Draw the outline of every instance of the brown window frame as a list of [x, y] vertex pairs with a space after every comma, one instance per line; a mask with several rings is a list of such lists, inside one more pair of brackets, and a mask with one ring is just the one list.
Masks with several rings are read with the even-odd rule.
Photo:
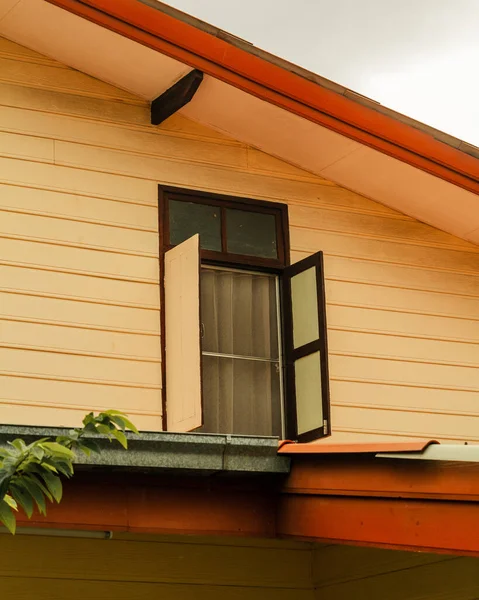
[[[220, 207], [221, 213], [221, 236], [222, 252], [200, 249], [201, 262], [226, 266], [247, 266], [253, 269], [279, 273], [289, 264], [289, 239], [288, 206], [283, 203], [276, 203], [240, 197], [236, 197], [166, 186], [159, 186], [160, 249], [165, 252], [175, 246], [170, 243], [168, 203], [169, 199]], [[277, 258], [268, 258], [230, 253], [226, 252], [226, 208], [273, 215], [276, 223]]]
[[[286, 272], [295, 273], [295, 266], [290, 266], [290, 250], [288, 208], [287, 204], [206, 192], [168, 186], [159, 185], [160, 302], [164, 307], [164, 253], [176, 246], [170, 243], [169, 218], [168, 203], [170, 199], [215, 206], [221, 208], [221, 230], [222, 252], [200, 249], [200, 263], [235, 268], [242, 267], [257, 271], [277, 274], [280, 278], [280, 317], [282, 333], [282, 343], [284, 390], [283, 404], [285, 421], [283, 425], [287, 438], [308, 441], [314, 439], [314, 435], [325, 437], [331, 434], [328, 364], [326, 315], [324, 285], [318, 283], [318, 307], [322, 340], [321, 371], [324, 378], [321, 399], [324, 417], [328, 424], [327, 430], [323, 427], [313, 431], [311, 435], [297, 435], [297, 431], [294, 380], [292, 373], [293, 357], [290, 334], [292, 325], [290, 289], [282, 275]], [[225, 208], [275, 215], [278, 258], [274, 259], [228, 253], [225, 245], [226, 227]], [[162, 379], [166, 382], [165, 329], [165, 318], [162, 310], [161, 315], [162, 362]], [[166, 387], [163, 383], [162, 390], [163, 412], [163, 427], [166, 431]], [[317, 253], [321, 256], [313, 255], [308, 260], [313, 264], [319, 264], [320, 272], [323, 277], [322, 253]]]

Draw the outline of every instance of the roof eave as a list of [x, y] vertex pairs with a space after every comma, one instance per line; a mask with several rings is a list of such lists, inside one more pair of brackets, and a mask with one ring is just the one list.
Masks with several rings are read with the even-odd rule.
[[304, 71], [298, 75], [298, 68], [292, 69], [286, 61], [267, 60], [267, 54], [259, 52], [243, 42], [234, 44], [230, 36], [219, 36], [191, 24], [192, 19], [182, 20], [181, 13], [170, 8], [165, 13], [165, 5], [158, 3], [153, 6], [140, 0], [46, 0], [53, 4], [171, 57], [248, 93], [306, 119], [479, 195], [479, 160], [464, 151], [464, 143], [455, 141], [454, 147], [433, 137], [431, 133], [398, 119], [392, 111], [368, 105], [362, 97], [331, 89], [315, 76], [307, 78]]

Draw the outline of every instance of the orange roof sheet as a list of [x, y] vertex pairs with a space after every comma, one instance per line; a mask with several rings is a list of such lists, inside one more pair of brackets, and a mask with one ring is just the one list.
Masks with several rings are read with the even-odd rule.
[[349, 454], [395, 452], [419, 452], [424, 450], [431, 444], [440, 443], [434, 440], [423, 440], [402, 442], [346, 443], [341, 444], [328, 442], [298, 443], [285, 440], [280, 442], [278, 453], [284, 455], [295, 455], [300, 454], [305, 455], [328, 454]]

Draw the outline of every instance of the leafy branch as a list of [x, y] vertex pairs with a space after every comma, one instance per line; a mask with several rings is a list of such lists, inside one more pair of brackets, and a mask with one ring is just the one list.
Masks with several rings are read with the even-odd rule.
[[31, 518], [35, 504], [41, 514], [46, 515], [46, 500], [59, 503], [62, 498], [63, 489], [61, 475], [69, 479], [74, 473], [73, 464], [77, 451], [89, 456], [93, 453], [100, 453], [100, 449], [95, 439], [85, 438], [87, 434], [99, 434], [105, 436], [111, 441], [115, 439], [126, 449], [128, 440], [124, 432], [128, 430], [138, 434], [138, 430], [124, 414], [115, 410], [109, 410], [96, 415], [88, 413], [83, 420], [83, 427], [73, 429], [69, 434], [51, 438], [42, 438], [28, 445], [20, 438], [8, 443], [9, 448], [0, 448], [0, 522], [14, 535], [16, 528], [16, 511], [21, 507], [27, 516]]

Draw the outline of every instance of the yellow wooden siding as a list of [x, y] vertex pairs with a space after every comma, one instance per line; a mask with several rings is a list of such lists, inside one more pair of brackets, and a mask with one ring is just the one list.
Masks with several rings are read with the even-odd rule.
[[39, 600], [58, 598], [102, 598], [114, 600], [163, 598], [167, 600], [196, 600], [222, 598], [248, 600], [314, 600], [314, 594], [311, 577], [311, 548], [298, 543], [212, 540], [208, 541], [195, 538], [181, 538], [163, 539], [152, 536], [122, 536], [118, 539], [108, 540], [0, 535], [0, 588], [3, 596], [21, 600], [34, 597]]
[[289, 203], [293, 262], [321, 249], [325, 253], [333, 435], [338, 441], [424, 437], [478, 442], [479, 356], [479, 248], [176, 115], [159, 127], [149, 125], [149, 107], [144, 101], [5, 40], [0, 40], [0, 287], [1, 396], [0, 421], [66, 425], [76, 424], [82, 411], [110, 407], [123, 408], [143, 429], [158, 429], [161, 423], [157, 183]]
[[313, 562], [313, 576], [316, 600], [385, 600], [476, 600], [479, 596], [479, 559], [475, 558], [384, 550], [346, 546], [328, 546], [315, 548]]

